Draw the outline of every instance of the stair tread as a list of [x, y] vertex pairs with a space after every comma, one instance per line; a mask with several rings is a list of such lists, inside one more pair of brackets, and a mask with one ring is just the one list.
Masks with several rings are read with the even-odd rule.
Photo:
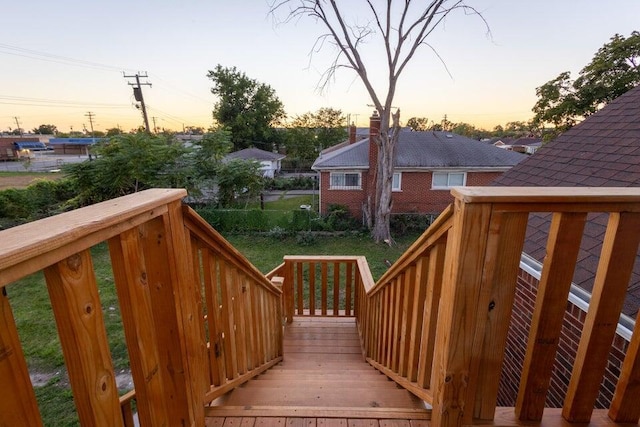
[[225, 405], [234, 406], [251, 406], [255, 405], [266, 406], [282, 405], [287, 406], [310, 406], [343, 407], [373, 407], [396, 408], [422, 408], [422, 403], [404, 389], [387, 389], [381, 390], [369, 388], [356, 388], [350, 387], [342, 388], [320, 389], [281, 387], [242, 387], [232, 390], [225, 402]]

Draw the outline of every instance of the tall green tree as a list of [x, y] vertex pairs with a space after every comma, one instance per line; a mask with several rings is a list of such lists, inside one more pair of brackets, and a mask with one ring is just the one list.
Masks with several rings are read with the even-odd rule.
[[414, 131], [425, 131], [429, 130], [430, 126], [429, 125], [429, 119], [424, 117], [411, 117], [407, 122], [407, 126], [411, 128]]
[[275, 127], [284, 119], [285, 115], [283, 104], [276, 95], [275, 90], [268, 85], [247, 77], [245, 73], [238, 70], [234, 67], [224, 67], [218, 64], [215, 69], [208, 72], [207, 76], [213, 81], [212, 93], [218, 97], [218, 101], [215, 105], [213, 111], [213, 117], [222, 128], [228, 130], [231, 134], [231, 139], [235, 150], [254, 146], [263, 149], [270, 150], [274, 140]]
[[227, 208], [245, 205], [256, 197], [264, 187], [264, 180], [260, 168], [260, 163], [256, 161], [240, 159], [232, 159], [232, 160], [220, 163], [217, 167], [218, 199], [218, 204], [220, 207]]
[[640, 83], [640, 32], [634, 31], [627, 37], [616, 34], [596, 52], [590, 63], [585, 66], [580, 72], [578, 78], [572, 80], [570, 72], [566, 71], [536, 89], [537, 101], [532, 110], [535, 114], [533, 121], [540, 126], [553, 125], [553, 131], [546, 133], [544, 139], [549, 140], [570, 128], [578, 122], [592, 114], [600, 108]]
[[346, 119], [341, 110], [330, 108], [322, 108], [314, 112], [308, 112], [296, 117], [293, 119], [287, 132], [287, 138], [286, 145], [288, 158], [307, 160], [312, 160], [316, 158], [319, 150], [332, 146], [345, 140], [348, 136], [346, 129]]
[[57, 131], [57, 126], [50, 124], [42, 124], [36, 128], [35, 128], [31, 131], [36, 134], [47, 135], [53, 135], [57, 134], [58, 130]]
[[[393, 165], [399, 133], [400, 111], [393, 106], [396, 89], [402, 74], [418, 50], [429, 44], [431, 34], [454, 11], [478, 14], [476, 10], [461, 0], [450, 1], [444, 0], [421, 1], [413, 0], [389, 0], [385, 2], [362, 1], [342, 2], [335, 0], [271, 0], [271, 10], [274, 15], [280, 12], [285, 14], [285, 21], [297, 21], [301, 19], [310, 19], [320, 24], [323, 33], [316, 41], [316, 47], [331, 46], [335, 51], [319, 85], [321, 89], [326, 87], [334, 78], [338, 70], [347, 69], [354, 71], [367, 91], [374, 106], [380, 117], [380, 131], [374, 142], [377, 148], [377, 161], [375, 179], [375, 191], [368, 200], [365, 210], [371, 226], [373, 240], [391, 242], [390, 221], [392, 200]], [[385, 77], [382, 83], [374, 81], [375, 70], [381, 70]], [[354, 17], [350, 11], [357, 11]]]
[[118, 135], [96, 145], [93, 150], [98, 156], [95, 160], [65, 166], [64, 172], [71, 180], [77, 195], [72, 204], [76, 206], [82, 206], [102, 201], [154, 187], [192, 188], [190, 178], [193, 172], [189, 165], [189, 149], [184, 147], [181, 143], [163, 136], [154, 136], [144, 133]]

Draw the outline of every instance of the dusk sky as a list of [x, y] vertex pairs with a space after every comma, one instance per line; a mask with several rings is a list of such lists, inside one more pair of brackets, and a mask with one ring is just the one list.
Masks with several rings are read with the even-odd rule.
[[[0, 132], [16, 127], [14, 116], [27, 131], [43, 123], [56, 125], [60, 131], [82, 130], [83, 124], [89, 127], [87, 112], [95, 113], [94, 129], [103, 130], [119, 125], [125, 132], [142, 124], [140, 112], [135, 109], [131, 88], [121, 73], [147, 72], [152, 86], [142, 88], [151, 118], [155, 117], [158, 128], [181, 130], [183, 126], [211, 126], [211, 110], [216, 100], [210, 91], [212, 83], [205, 75], [217, 65], [235, 66], [249, 76], [274, 88], [290, 117], [325, 107], [340, 109], [363, 127], [372, 109], [366, 105], [372, 102], [353, 71], [341, 71], [327, 93], [320, 95], [315, 88], [333, 53], [328, 49], [308, 58], [313, 44], [324, 28], [308, 19], [276, 26], [266, 0], [113, 0], [107, 1], [31, 0], [3, 3], [3, 22], [0, 28]], [[470, 0], [466, 2], [481, 12], [491, 28], [490, 38], [481, 19], [456, 12], [450, 16], [429, 40], [449, 68], [450, 76], [431, 49], [421, 48], [401, 78], [393, 106], [400, 107], [403, 122], [416, 115], [439, 122], [446, 113], [451, 122], [468, 122], [487, 129], [511, 121], [531, 119], [536, 88], [564, 71], [578, 72], [616, 32], [626, 37], [640, 28], [640, 0], [537, 0]], [[347, 0], [349, 22], [367, 23], [355, 7], [365, 1]], [[384, 66], [384, 58], [377, 56], [369, 63]], [[368, 46], [375, 47], [377, 39], [372, 39]], [[376, 67], [370, 65], [374, 79]]]

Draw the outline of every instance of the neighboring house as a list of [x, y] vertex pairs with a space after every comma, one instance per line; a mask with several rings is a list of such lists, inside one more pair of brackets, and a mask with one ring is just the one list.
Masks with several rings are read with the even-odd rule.
[[54, 150], [55, 154], [66, 154], [89, 155], [89, 148], [96, 143], [102, 141], [104, 138], [52, 138], [49, 140], [49, 144]]
[[520, 138], [503, 138], [495, 140], [493, 143], [494, 146], [511, 151], [514, 151], [527, 154], [534, 154], [542, 145], [542, 141], [540, 138], [530, 137], [522, 137]]
[[[439, 213], [453, 201], [449, 188], [456, 186], [477, 186], [486, 185], [527, 156], [500, 149], [487, 144], [451, 133], [434, 131], [418, 132], [402, 129], [397, 146], [392, 187], [392, 213]], [[377, 161], [377, 150], [372, 138], [379, 132], [380, 120], [376, 113], [371, 119], [369, 138], [357, 140], [354, 132], [350, 132], [350, 140], [322, 151], [312, 167], [320, 175], [320, 213], [326, 213], [329, 205], [334, 204], [346, 205], [353, 217], [362, 218], [363, 206], [375, 193], [375, 177]]]
[[[640, 85], [612, 102], [601, 110], [566, 132], [496, 180], [494, 185], [507, 186], [640, 187]], [[569, 299], [547, 404], [559, 408], [569, 380], [577, 349], [580, 332], [585, 320], [601, 249], [600, 242], [605, 232], [606, 215], [589, 215], [585, 230]], [[528, 337], [531, 316], [540, 276], [541, 263], [545, 256], [545, 246], [550, 220], [549, 215], [533, 214], [529, 218], [529, 223], [509, 335], [501, 381], [500, 404], [509, 406], [514, 404], [524, 353], [522, 344]], [[597, 402], [598, 407], [607, 407], [611, 400], [623, 360], [640, 306], [640, 254], [636, 260], [617, 334], [613, 342], [606, 373]]]
[[281, 169], [281, 160], [287, 156], [255, 148], [247, 148], [228, 154], [223, 160], [239, 159], [246, 160], [253, 160], [259, 162], [261, 166], [260, 169], [265, 177], [273, 178]]
[[3, 135], [0, 139], [0, 160], [12, 160], [20, 158], [26, 158], [31, 156], [30, 149], [26, 146], [33, 144], [40, 144], [40, 143], [37, 137], [4, 136]]

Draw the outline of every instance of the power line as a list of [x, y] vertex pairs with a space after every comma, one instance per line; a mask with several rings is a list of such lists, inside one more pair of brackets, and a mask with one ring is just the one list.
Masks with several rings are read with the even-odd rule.
[[[30, 58], [44, 61], [76, 66], [95, 69], [99, 69], [113, 71], [120, 71], [127, 68], [83, 60], [34, 50], [27, 49], [0, 43], [0, 53]], [[6, 50], [12, 51], [8, 53]]]

